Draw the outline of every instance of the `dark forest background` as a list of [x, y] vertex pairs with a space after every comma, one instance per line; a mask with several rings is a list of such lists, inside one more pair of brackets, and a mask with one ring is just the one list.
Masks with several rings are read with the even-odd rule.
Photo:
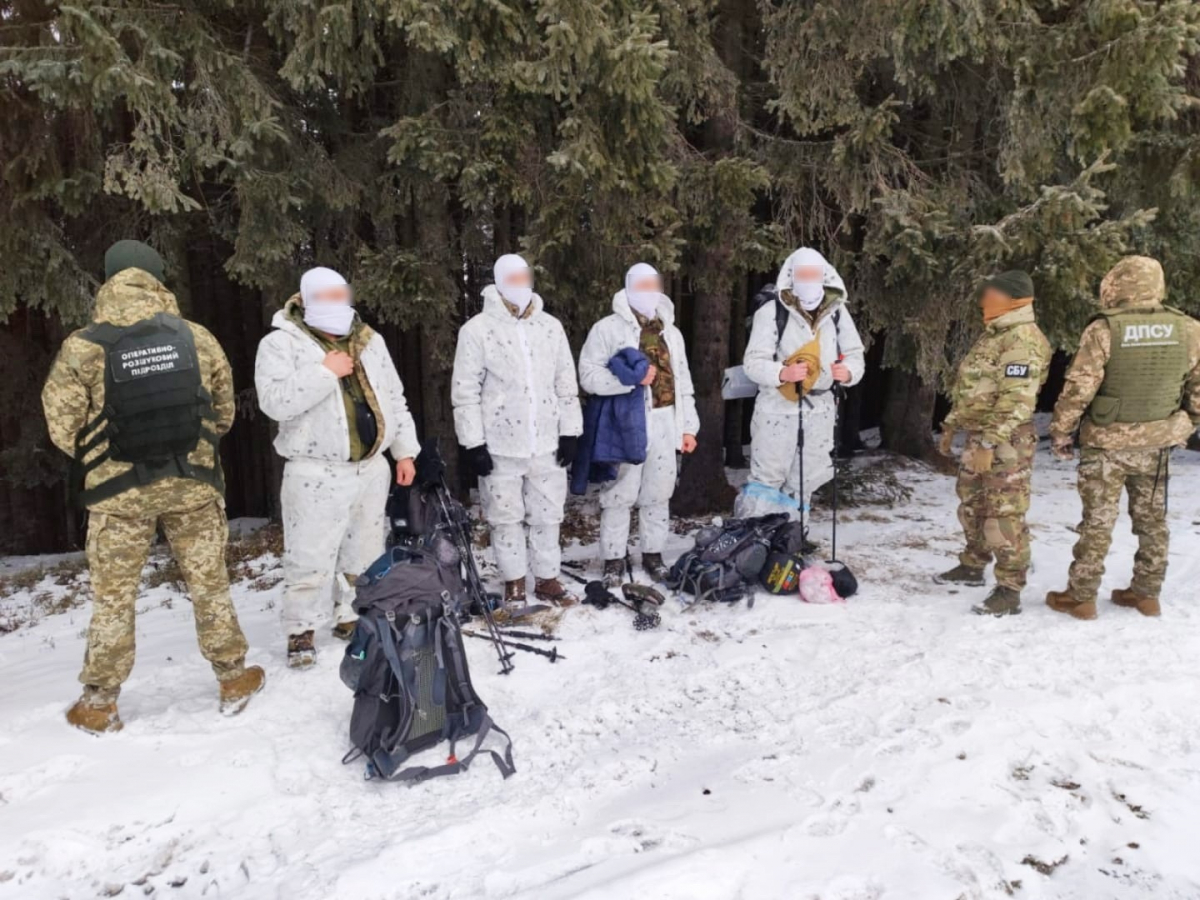
[[457, 328], [474, 310], [496, 254], [518, 249], [536, 264], [539, 290], [578, 345], [635, 260], [651, 261], [665, 271], [690, 347], [703, 426], [700, 450], [683, 468], [680, 512], [708, 511], [728, 503], [721, 457], [739, 463], [744, 409], [720, 401], [720, 373], [743, 349], [747, 301], [795, 245], [823, 249], [844, 275], [861, 329], [870, 336], [872, 371], [853, 402], [863, 425], [880, 424], [886, 447], [916, 457], [929, 457], [939, 389], [979, 326], [973, 292], [982, 274], [1017, 265], [1034, 273], [1043, 328], [1065, 354], [1088, 317], [1099, 276], [1124, 252], [1148, 252], [1164, 261], [1173, 304], [1197, 311], [1200, 268], [1200, 5], [1188, 0], [674, 0], [426, 0], [107, 2], [0, 1], [0, 552], [41, 552], [79, 545], [81, 520], [66, 494], [67, 460], [47, 442], [39, 388], [63, 336], [86, 320], [107, 245], [125, 236], [147, 239], [163, 253], [184, 314], [208, 326], [226, 347], [240, 392], [238, 421], [223, 447], [230, 515], [272, 515], [278, 474], [269, 424], [256, 409], [251, 371], [257, 342], [307, 266], [328, 264], [350, 277], [363, 313], [388, 338], [424, 436], [437, 436], [456, 464], [447, 377]]

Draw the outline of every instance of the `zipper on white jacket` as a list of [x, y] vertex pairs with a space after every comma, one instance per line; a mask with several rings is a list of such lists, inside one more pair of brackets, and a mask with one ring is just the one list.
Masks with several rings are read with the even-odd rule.
[[530, 456], [537, 455], [536, 425], [537, 403], [532, 356], [526, 334], [527, 320], [518, 319], [516, 323], [518, 337], [524, 360], [526, 379], [529, 391], [529, 414], [528, 431]]

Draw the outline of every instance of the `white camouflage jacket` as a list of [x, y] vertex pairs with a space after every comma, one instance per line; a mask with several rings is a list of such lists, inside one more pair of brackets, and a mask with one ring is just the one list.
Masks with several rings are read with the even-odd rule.
[[[605, 396], [627, 393], [635, 388], [621, 383], [608, 368], [608, 361], [623, 348], [639, 348], [641, 328], [628, 302], [626, 293], [623, 289], [614, 295], [612, 303], [613, 313], [597, 322], [592, 328], [582, 349], [579, 364], [580, 386], [589, 394]], [[695, 404], [693, 383], [682, 334], [674, 324], [674, 307], [669, 299], [658, 304], [657, 315], [664, 325], [663, 333], [670, 356], [675, 385], [676, 447], [680, 444], [684, 434], [698, 435], [700, 423]], [[652, 403], [651, 391], [644, 391], [648, 413]]]
[[[789, 318], [780, 340], [776, 330], [776, 303], [765, 303], [754, 315], [750, 338], [744, 356], [745, 375], [760, 386], [755, 408], [774, 414], [796, 414], [799, 406], [779, 392], [779, 376], [783, 360], [819, 335], [822, 372], [812, 388], [818, 395], [834, 386], [831, 368], [840, 355], [851, 376], [850, 385], [858, 384], [865, 371], [864, 345], [846, 305], [847, 292], [844, 283], [832, 265], [826, 263], [826, 296], [837, 297], [831, 302], [826, 302], [813, 328], [796, 309], [788, 307]], [[777, 281], [778, 291], [790, 290], [793, 283], [793, 262], [790, 256], [782, 268]]]
[[[274, 329], [259, 343], [255, 367], [255, 382], [259, 407], [280, 426], [273, 446], [283, 458], [344, 462], [350, 459], [349, 425], [337, 376], [323, 365], [326, 350], [290, 318], [286, 308], [275, 313], [272, 323]], [[389, 449], [396, 459], [416, 457], [420, 450], [416, 427], [406, 401], [403, 385], [382, 337], [368, 328], [368, 338], [360, 353], [360, 361], [382, 413], [382, 437], [377, 446]]]
[[493, 284], [483, 290], [484, 309], [464, 324], [459, 333], [453, 369], [451, 396], [459, 444], [470, 449], [486, 443], [491, 454], [526, 459], [556, 451], [560, 436], [578, 436], [583, 428], [574, 363], [567, 337], [561, 323], [543, 310], [542, 298], [534, 293], [530, 313], [519, 319], [511, 313]]

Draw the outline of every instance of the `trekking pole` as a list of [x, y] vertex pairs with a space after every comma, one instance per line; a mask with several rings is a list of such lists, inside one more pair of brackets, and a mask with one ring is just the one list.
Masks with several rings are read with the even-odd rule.
[[479, 603], [489, 639], [493, 642], [501, 665], [501, 674], [508, 674], [513, 670], [512, 655], [507, 649], [504, 638], [498, 629], [492, 614], [491, 605], [475, 562], [469, 535], [464, 522], [454, 515], [446, 499], [449, 494], [449, 489], [443, 472], [434, 491], [438, 501], [443, 520], [453, 523], [452, 528], [466, 575], [468, 591]]
[[[510, 641], [507, 645], [510, 648], [539, 655], [548, 658], [552, 664], [561, 659], [566, 659], [566, 657], [559, 654], [557, 646], [548, 650], [523, 643]], [[490, 635], [468, 630], [461, 630], [462, 634], [473, 638], [491, 641], [492, 639]]]
[[840, 449], [840, 408], [845, 392], [844, 386], [836, 382], [833, 389], [835, 412], [833, 438], [833, 444], [831, 453], [833, 464], [832, 497], [832, 513], [831, 560], [837, 560], [837, 531], [839, 502], [838, 487], [838, 465]]
[[798, 472], [799, 477], [798, 498], [800, 513], [801, 532], [804, 539], [807, 539], [807, 527], [805, 523], [806, 502], [804, 490], [804, 452], [805, 440], [803, 402], [805, 397], [799, 395], [798, 404], [798, 429], [797, 438]]
[[533, 632], [504, 628], [500, 632], [503, 636], [555, 642], [562, 640], [558, 636], [537, 632]]

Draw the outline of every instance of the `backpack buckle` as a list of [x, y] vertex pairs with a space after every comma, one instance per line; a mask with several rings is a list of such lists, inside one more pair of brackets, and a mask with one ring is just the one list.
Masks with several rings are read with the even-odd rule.
[[394, 624], [395, 620], [395, 612], [391, 610], [385, 612], [385, 618], [389, 624]]

